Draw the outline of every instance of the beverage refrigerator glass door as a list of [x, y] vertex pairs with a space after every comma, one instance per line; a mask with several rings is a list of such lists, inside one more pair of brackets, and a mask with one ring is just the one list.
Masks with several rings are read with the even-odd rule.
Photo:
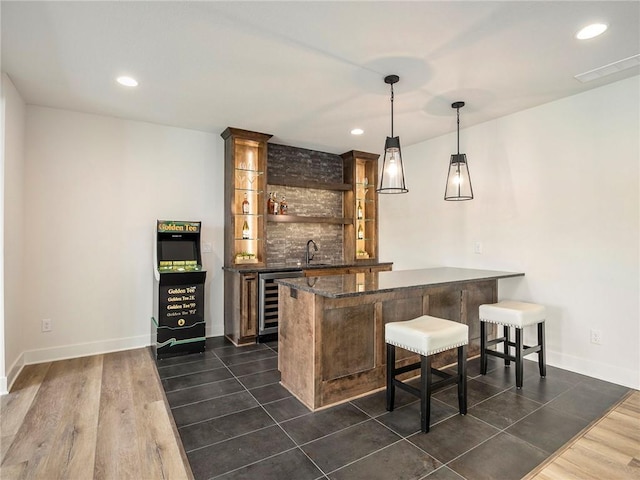
[[259, 336], [277, 333], [278, 329], [278, 284], [274, 281], [279, 278], [303, 277], [303, 270], [294, 270], [292, 271], [268, 272], [258, 274], [258, 288], [259, 308], [258, 312], [259, 328]]

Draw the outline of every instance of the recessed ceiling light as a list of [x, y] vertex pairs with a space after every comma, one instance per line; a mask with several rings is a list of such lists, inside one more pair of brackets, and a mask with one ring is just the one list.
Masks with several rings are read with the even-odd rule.
[[360, 128], [353, 128], [350, 133], [353, 135], [362, 135], [364, 132], [364, 130]]
[[596, 37], [600, 35], [606, 31], [608, 27], [606, 24], [599, 23], [595, 23], [587, 26], [583, 28], [576, 34], [576, 38], [581, 40], [590, 39]]
[[121, 76], [116, 79], [116, 81], [123, 86], [134, 87], [138, 86], [138, 82], [134, 78], [126, 76]]

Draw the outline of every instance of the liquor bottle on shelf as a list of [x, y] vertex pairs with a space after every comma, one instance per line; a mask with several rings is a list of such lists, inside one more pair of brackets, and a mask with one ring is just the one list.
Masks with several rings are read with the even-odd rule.
[[272, 210], [270, 213], [274, 215], [278, 215], [279, 213], [279, 203], [277, 200], [277, 192], [275, 192], [273, 193], [272, 204]]
[[358, 240], [363, 240], [364, 238], [364, 231], [361, 224], [359, 227], [357, 231], [357, 236]]
[[267, 202], [267, 214], [272, 214], [273, 210], [273, 193], [271, 192], [268, 197]]
[[281, 198], [280, 204], [279, 207], [280, 212], [278, 212], [282, 215], [286, 215], [288, 212], [288, 204], [287, 204], [285, 196], [283, 195]]
[[247, 193], [244, 193], [244, 198], [242, 204], [242, 213], [245, 214], [249, 214], [249, 202], [247, 197]]
[[357, 209], [357, 219], [362, 219], [363, 217], [363, 210], [361, 205], [361, 201], [359, 199]]
[[249, 226], [246, 219], [245, 219], [242, 226], [242, 239], [249, 239], [250, 237], [250, 231]]

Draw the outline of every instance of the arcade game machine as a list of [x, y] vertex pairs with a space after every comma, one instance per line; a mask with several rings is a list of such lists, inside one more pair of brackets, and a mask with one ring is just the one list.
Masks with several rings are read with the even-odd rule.
[[151, 345], [156, 359], [191, 353], [203, 352], [205, 348], [204, 292], [206, 272], [202, 270], [200, 243], [201, 222], [167, 221], [157, 220], [156, 241], [154, 247], [154, 301], [151, 334]]

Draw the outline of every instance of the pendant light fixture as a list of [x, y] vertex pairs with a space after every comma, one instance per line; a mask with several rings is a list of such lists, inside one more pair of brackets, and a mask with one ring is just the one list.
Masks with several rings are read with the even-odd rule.
[[455, 201], [470, 200], [474, 198], [466, 156], [466, 154], [460, 154], [460, 109], [466, 104], [462, 101], [457, 101], [452, 104], [452, 108], [457, 109], [457, 139], [458, 153], [451, 155], [446, 187], [444, 199], [448, 201]]
[[393, 85], [399, 81], [399, 76], [395, 75], [389, 75], [384, 78], [385, 83], [389, 84], [391, 89], [391, 137], [387, 137], [385, 143], [385, 150], [380, 178], [380, 182], [376, 192], [380, 193], [408, 193], [405, 183], [404, 172], [399, 137], [393, 137], [393, 104], [394, 98]]

